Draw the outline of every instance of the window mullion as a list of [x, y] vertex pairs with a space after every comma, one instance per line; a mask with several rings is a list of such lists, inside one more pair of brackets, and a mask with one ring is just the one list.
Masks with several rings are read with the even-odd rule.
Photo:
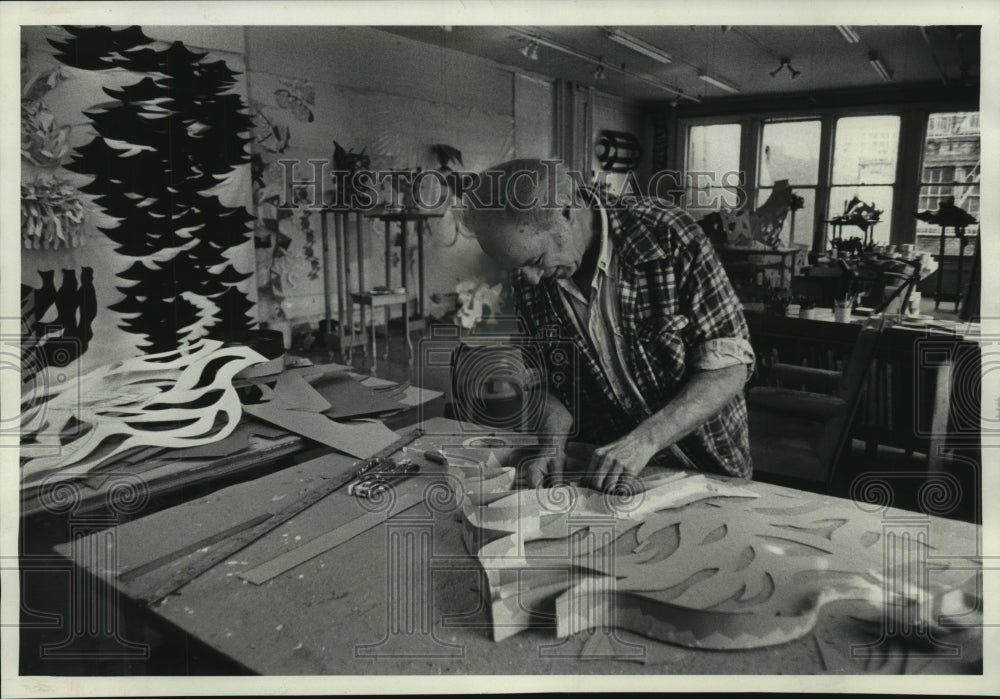
[[813, 234], [812, 248], [813, 252], [820, 253], [826, 249], [827, 226], [826, 222], [831, 192], [832, 163], [834, 148], [834, 136], [835, 118], [831, 115], [823, 115], [821, 121], [819, 168], [814, 209]]
[[901, 114], [901, 120], [893, 204], [892, 228], [890, 232], [890, 244], [914, 243], [916, 239], [916, 220], [912, 214], [918, 208], [923, 166], [923, 154], [928, 114], [925, 110], [909, 110]]

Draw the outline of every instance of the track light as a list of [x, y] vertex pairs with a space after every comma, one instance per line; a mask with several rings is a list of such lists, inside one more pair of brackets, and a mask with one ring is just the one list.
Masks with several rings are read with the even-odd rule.
[[531, 60], [537, 61], [539, 57], [538, 50], [539, 46], [538, 42], [532, 40], [527, 43], [521, 48], [520, 53], [527, 58]]
[[860, 36], [853, 27], [844, 25], [836, 25], [835, 28], [840, 33], [847, 43], [855, 44], [860, 42]]
[[[541, 35], [522, 27], [509, 26], [505, 28], [518, 35], [537, 44], [590, 63], [599, 64], [604, 61], [601, 57], [565, 44], [554, 39]], [[696, 103], [701, 102], [697, 96], [686, 94], [681, 88], [671, 85], [646, 74], [630, 70], [623, 64], [605, 63], [606, 69], [653, 86]]]
[[875, 71], [883, 81], [891, 81], [893, 77], [893, 74], [884, 63], [878, 53], [873, 51], [869, 53], [869, 61]]
[[619, 30], [609, 30], [606, 37], [612, 41], [664, 64], [671, 64], [672, 58], [669, 54], [655, 46], [644, 41], [638, 38]]
[[703, 72], [698, 72], [698, 78], [702, 81], [731, 93], [738, 93], [740, 88], [736, 85], [722, 78]]

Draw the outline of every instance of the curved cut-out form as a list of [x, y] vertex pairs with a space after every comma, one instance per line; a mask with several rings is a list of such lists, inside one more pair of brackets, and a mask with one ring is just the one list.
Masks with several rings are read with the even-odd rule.
[[[79, 388], [73, 386], [54, 396], [45, 406], [47, 423], [51, 426], [67, 424], [71, 419], [91, 423], [95, 427], [67, 444], [59, 444], [58, 430], [44, 430], [37, 435], [38, 446], [58, 447], [55, 454], [28, 459], [22, 466], [22, 481], [29, 483], [47, 474], [56, 479], [68, 478], [86, 474], [105, 460], [132, 448], [150, 446], [182, 448], [204, 445], [226, 438], [239, 423], [243, 408], [232, 384], [234, 376], [245, 368], [266, 361], [256, 352], [244, 346], [225, 347], [219, 341], [205, 340], [186, 348], [161, 354], [128, 359], [117, 364], [96, 369], [80, 379]], [[100, 448], [113, 440], [118, 440], [113, 449]]]
[[[745, 649], [785, 643], [810, 632], [825, 604], [846, 598], [885, 606], [887, 577], [896, 574], [883, 557], [882, 546], [873, 546], [883, 523], [878, 515], [859, 510], [847, 519], [835, 501], [793, 497], [781, 492], [759, 492], [751, 485], [737, 487], [699, 475], [682, 475], [651, 486], [637, 506], [610, 511], [601, 493], [578, 488], [557, 494], [539, 490], [485, 493], [483, 473], [449, 463], [451, 473], [464, 480], [466, 493], [479, 492], [479, 496], [463, 500], [463, 542], [484, 568], [495, 641], [500, 641], [546, 619], [554, 604], [557, 635], [561, 637], [607, 624], [669, 643], [710, 649]], [[960, 561], [930, 582], [932, 597], [959, 586], [976, 573], [969, 561]]]

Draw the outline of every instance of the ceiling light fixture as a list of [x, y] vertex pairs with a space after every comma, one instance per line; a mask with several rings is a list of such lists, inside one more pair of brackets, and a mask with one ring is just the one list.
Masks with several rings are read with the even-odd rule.
[[698, 78], [704, 82], [731, 93], [738, 93], [740, 89], [737, 85], [727, 80], [707, 73], [702, 71], [698, 73]]
[[[504, 28], [538, 44], [591, 63], [602, 63], [601, 57], [573, 48], [555, 40], [532, 32], [520, 27], [508, 26]], [[607, 63], [606, 68], [636, 80], [641, 81], [673, 94], [696, 103], [702, 101], [696, 96], [685, 93], [682, 89], [661, 81], [648, 75], [632, 71], [626, 68], [624, 64]]]
[[538, 61], [538, 42], [533, 40], [525, 44], [520, 51], [522, 55], [531, 60]]
[[797, 70], [791, 65], [791, 58], [787, 57], [782, 57], [779, 62], [779, 66], [775, 70], [768, 72], [772, 78], [776, 77], [778, 73], [787, 68], [793, 80], [797, 78], [802, 72]]
[[609, 29], [607, 32], [607, 38], [614, 42], [619, 44], [659, 62], [665, 64], [670, 64], [673, 60], [671, 55], [651, 44], [631, 35], [619, 30]]
[[855, 44], [860, 42], [860, 36], [853, 27], [844, 25], [836, 25], [835, 28], [840, 33], [847, 43]]
[[885, 64], [877, 52], [869, 52], [869, 61], [875, 71], [883, 81], [887, 82], [892, 80], [893, 74]]
[[593, 74], [594, 80], [602, 80], [606, 79], [606, 73], [604, 65], [597, 65], [594, 70]]

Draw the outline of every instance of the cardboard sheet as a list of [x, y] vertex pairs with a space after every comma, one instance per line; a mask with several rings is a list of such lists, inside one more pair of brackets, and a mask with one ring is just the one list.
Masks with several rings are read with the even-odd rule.
[[286, 410], [271, 404], [245, 405], [245, 411], [252, 416], [279, 426], [294, 433], [321, 443], [360, 459], [368, 458], [397, 440], [399, 436], [380, 422], [368, 421], [346, 424], [333, 421], [323, 414], [296, 410]]
[[329, 408], [324, 411], [327, 416], [334, 419], [341, 419], [374, 415], [400, 410], [403, 406], [399, 402], [360, 383], [344, 373], [334, 373], [318, 378], [313, 387], [329, 404]]
[[282, 407], [286, 409], [301, 410], [311, 412], [322, 412], [330, 408], [330, 403], [311, 386], [301, 374], [293, 372], [284, 372], [278, 378], [273, 389], [274, 393], [272, 401], [280, 401]]

